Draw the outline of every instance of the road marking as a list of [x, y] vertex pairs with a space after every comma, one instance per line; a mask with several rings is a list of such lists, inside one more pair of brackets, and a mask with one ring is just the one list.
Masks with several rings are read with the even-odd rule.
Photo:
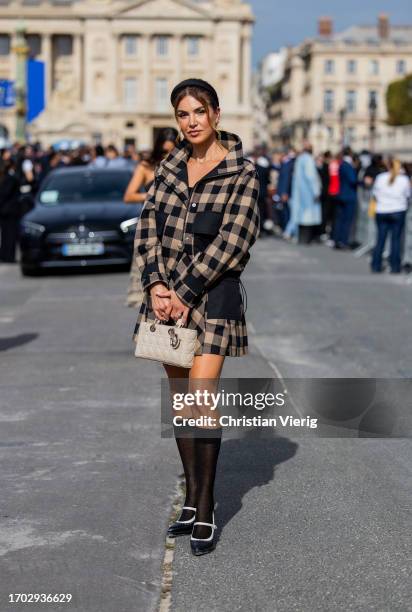
[[285, 392], [288, 396], [290, 403], [300, 417], [304, 419], [304, 417], [300, 410], [298, 406], [295, 402], [287, 386], [284, 378], [277, 365], [271, 361], [267, 359], [258, 345], [256, 341], [253, 344], [257, 351], [264, 361], [266, 361], [269, 366], [282, 384]]
[[304, 418], [298, 406], [293, 399], [293, 397], [290, 392], [282, 375], [279, 369], [272, 361], [268, 361], [269, 366], [271, 367], [281, 381], [282, 381], [284, 389], [287, 395], [288, 395], [289, 401], [292, 406], [296, 411], [301, 418]]
[[[176, 545], [176, 538], [171, 538], [166, 535], [165, 542], [165, 548], [164, 557], [162, 565], [162, 573], [160, 599], [159, 603], [158, 612], [169, 612], [171, 605], [171, 593], [173, 581], [173, 564]], [[184, 475], [182, 474], [178, 479], [176, 485], [176, 491], [172, 509], [169, 518], [170, 523], [174, 522], [178, 518], [182, 506], [184, 502], [184, 494], [185, 484]]]
[[[371, 275], [359, 275], [355, 276], [350, 274], [336, 274], [320, 272], [309, 272], [305, 273], [297, 272], [277, 272], [272, 267], [273, 276], [273, 280], [280, 281], [284, 280], [289, 281], [314, 281], [329, 282], [339, 284], [343, 282], [351, 284], [364, 284], [366, 283], [374, 285], [379, 284], [385, 285], [389, 284], [393, 285], [402, 286], [410, 284], [412, 280], [403, 276], [397, 278], [395, 277], [391, 278], [387, 276]], [[248, 282], [259, 281], [263, 279], [267, 279], [267, 274], [259, 270], [248, 277]]]
[[89, 296], [85, 295], [79, 296], [75, 296], [71, 295], [70, 297], [66, 296], [44, 297], [41, 296], [29, 298], [29, 302], [67, 302], [69, 298], [71, 301], [96, 301], [96, 299], [100, 299], [118, 301], [122, 301], [125, 297], [122, 295], [112, 295], [102, 294], [100, 295], [97, 294]]

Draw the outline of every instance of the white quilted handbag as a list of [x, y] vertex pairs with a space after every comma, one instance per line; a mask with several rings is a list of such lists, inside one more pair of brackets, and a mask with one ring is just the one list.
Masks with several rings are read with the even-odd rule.
[[196, 330], [188, 329], [182, 326], [181, 319], [177, 321], [175, 326], [164, 325], [158, 318], [154, 322], [140, 322], [136, 343], [135, 356], [185, 368], [191, 368], [193, 363], [197, 334]]

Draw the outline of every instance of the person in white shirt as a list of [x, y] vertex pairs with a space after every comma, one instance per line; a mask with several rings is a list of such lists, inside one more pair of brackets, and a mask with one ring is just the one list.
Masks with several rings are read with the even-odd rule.
[[409, 178], [403, 171], [401, 162], [396, 158], [390, 161], [390, 171], [377, 175], [373, 189], [373, 195], [376, 201], [377, 241], [373, 253], [371, 264], [371, 272], [382, 272], [382, 257], [388, 232], [391, 236], [391, 244], [389, 261], [392, 274], [401, 272], [401, 238], [405, 223], [405, 219], [409, 200], [411, 196], [411, 182]]

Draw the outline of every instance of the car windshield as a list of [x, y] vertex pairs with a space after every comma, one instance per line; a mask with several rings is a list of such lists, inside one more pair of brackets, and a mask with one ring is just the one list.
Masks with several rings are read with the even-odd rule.
[[91, 172], [75, 173], [67, 172], [67, 174], [61, 173], [48, 177], [42, 186], [39, 195], [39, 200], [42, 205], [53, 206], [68, 203], [97, 203], [118, 201], [122, 201], [126, 189], [131, 176], [129, 172], [123, 172], [106, 171], [95, 173]]

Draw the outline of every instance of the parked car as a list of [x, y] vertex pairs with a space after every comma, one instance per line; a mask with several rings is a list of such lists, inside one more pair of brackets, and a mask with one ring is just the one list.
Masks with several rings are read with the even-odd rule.
[[23, 275], [34, 275], [41, 270], [72, 267], [118, 265], [125, 266], [131, 264], [135, 229], [143, 204], [125, 204], [122, 198], [131, 177], [131, 169], [95, 169], [82, 166], [53, 170], [43, 181], [34, 201], [34, 208], [22, 218], [20, 229], [21, 269]]

